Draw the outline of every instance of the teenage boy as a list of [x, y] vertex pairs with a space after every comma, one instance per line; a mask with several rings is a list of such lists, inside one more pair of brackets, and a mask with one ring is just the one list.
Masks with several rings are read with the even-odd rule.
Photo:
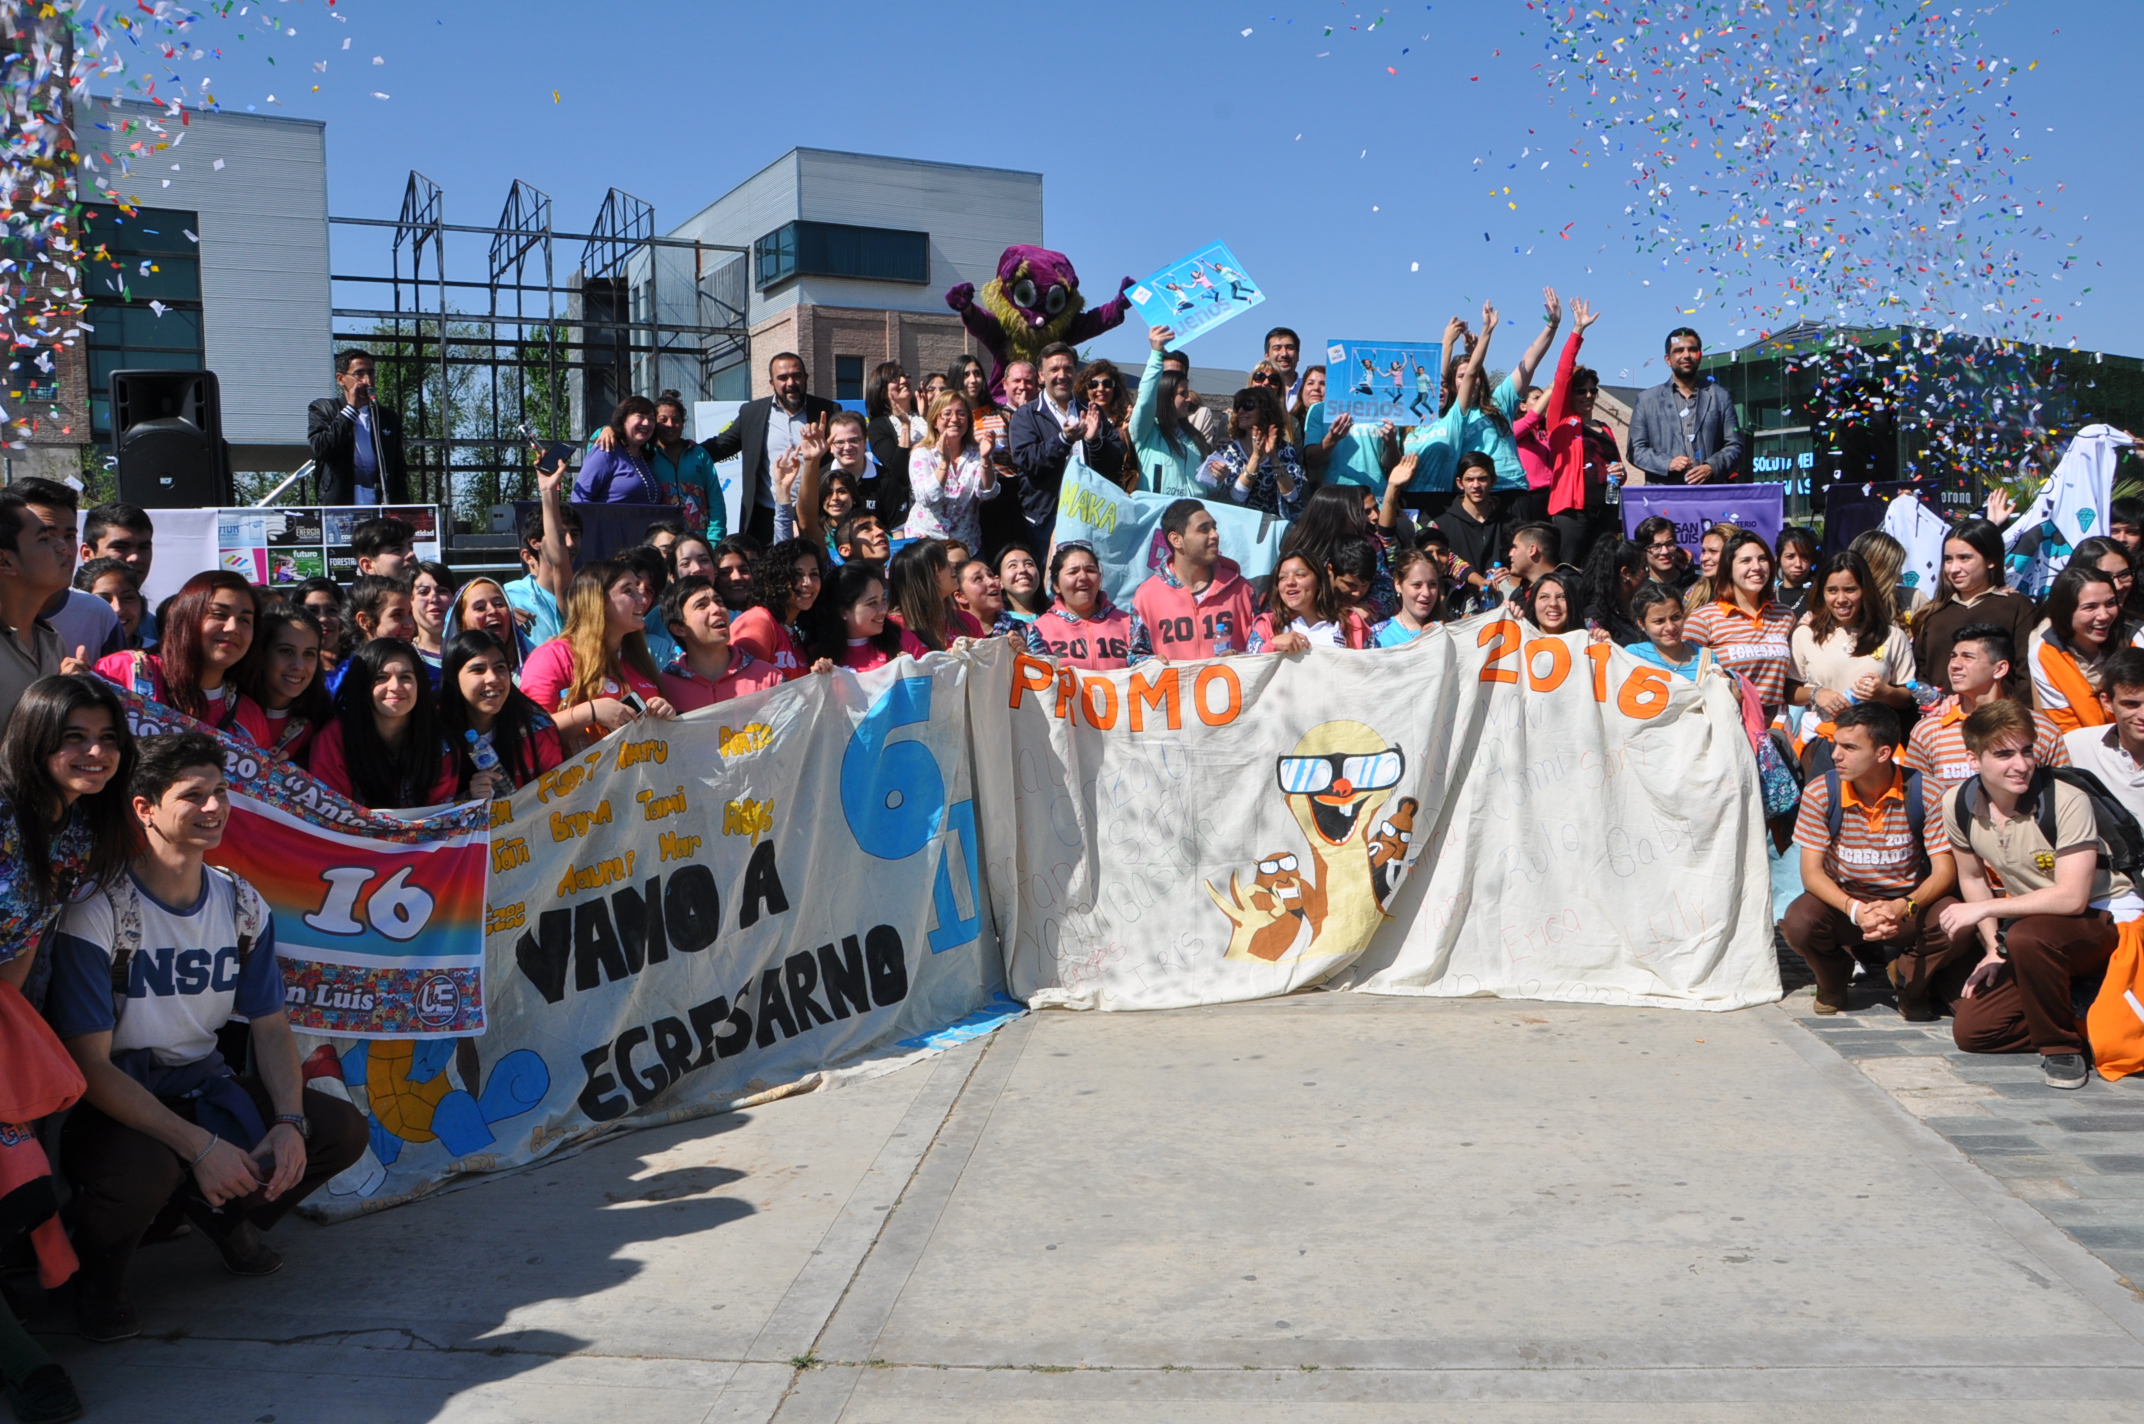
[[69, 486], [39, 476], [16, 480], [9, 487], [22, 495], [40, 519], [61, 533], [67, 560], [67, 584], [54, 594], [42, 612], [60, 637], [62, 648], [71, 656], [81, 656], [92, 663], [111, 652], [120, 651], [124, 645], [117, 618], [107, 603], [71, 585], [79, 542], [75, 534], [79, 520], [77, 492]]
[[4, 727], [25, 690], [37, 679], [63, 671], [63, 661], [72, 650], [63, 650], [59, 635], [42, 612], [55, 593], [66, 588], [72, 563], [70, 542], [61, 531], [44, 521], [12, 487], [0, 487], [0, 727]]
[[690, 575], [674, 581], [665, 591], [661, 603], [662, 618], [679, 648], [678, 655], [660, 670], [660, 680], [665, 696], [681, 714], [783, 683], [782, 670], [731, 644], [729, 613], [712, 581], [701, 575]]
[[524, 516], [519, 529], [519, 555], [527, 573], [503, 585], [502, 591], [534, 645], [540, 645], [562, 633], [561, 605], [570, 586], [582, 534], [581, 516], [563, 499], [564, 466], [538, 472], [539, 507]]
[[1509, 567], [1492, 577], [1492, 584], [1508, 599], [1515, 598], [1525, 589], [1530, 587], [1543, 575], [1559, 566], [1561, 536], [1555, 525], [1544, 522], [1521, 524], [1512, 532], [1508, 556]]
[[2080, 728], [2065, 735], [2056, 745], [2066, 751], [2070, 763], [2091, 772], [2144, 824], [2144, 651], [2133, 647], [2122, 649], [2102, 664], [2099, 698], [2111, 721], [2109, 726]]
[[[203, 864], [222, 839], [231, 804], [218, 742], [195, 732], [143, 738], [129, 789], [144, 848], [111, 890], [90, 894], [65, 910], [58, 927], [49, 1009], [56, 1030], [81, 1069], [87, 1086], [60, 1135], [62, 1164], [75, 1192], [74, 1246], [81, 1262], [77, 1299], [77, 1328], [92, 1342], [133, 1338], [141, 1327], [125, 1288], [128, 1265], [143, 1232], [177, 1194], [186, 1216], [215, 1244], [233, 1274], [262, 1277], [282, 1264], [258, 1233], [362, 1155], [369, 1140], [365, 1120], [345, 1101], [304, 1088], [298, 1049], [285, 1015], [272, 914], [243, 880]], [[235, 1015], [247, 1019], [258, 1077], [237, 1077], [216, 1050], [217, 1035]]]
[[[848, 476], [857, 494], [857, 508], [875, 511], [882, 487], [882, 472], [868, 444], [867, 426], [863, 416], [844, 410], [829, 418], [826, 435], [826, 447], [831, 469], [840, 471]], [[826, 477], [822, 474], [819, 488], [824, 489]]]
[[[101, 558], [115, 558], [128, 565], [133, 572], [137, 590], [145, 589], [154, 559], [154, 524], [146, 511], [135, 505], [115, 502], [94, 507], [83, 520], [79, 558], [82, 563]], [[138, 626], [129, 634], [131, 647], [154, 648], [159, 640], [155, 618], [146, 608]]]
[[[1964, 741], [1962, 727], [1969, 715], [2003, 695], [2001, 689], [2015, 662], [2015, 647], [2008, 631], [1994, 624], [1976, 623], [1961, 629], [1956, 636], [1946, 672], [1954, 695], [1917, 720], [1899, 763], [1922, 774], [1944, 791], [1977, 774], [1976, 764]], [[2036, 753], [2042, 766], [2066, 766], [2073, 762], [2059, 730], [2043, 713], [2033, 711]]]
[[[2048, 1087], [2074, 1090], [2086, 1083], [2085, 1047], [2072, 1004], [2074, 983], [2102, 973], [2118, 940], [2115, 914], [2127, 919], [2144, 910], [2128, 877], [2110, 867], [2089, 796], [2040, 769], [2034, 750], [2036, 728], [2024, 706], [1999, 699], [1977, 709], [1963, 723], [1964, 739], [1976, 762], [1977, 774], [1943, 796], [1943, 821], [1956, 855], [1962, 901], [1945, 907], [1938, 918], [1953, 941], [1970, 942], [1976, 933], [1982, 952], [1955, 1005], [1954, 1040], [1964, 1052], [2038, 1052]], [[2004, 894], [1998, 899], [1988, 880], [1990, 869], [2000, 877]]]
[[1200, 659], [1245, 650], [1254, 616], [1253, 592], [1234, 561], [1221, 557], [1217, 522], [1199, 499], [1185, 498], [1174, 501], [1164, 513], [1162, 528], [1170, 550], [1168, 563], [1139, 587], [1133, 601], [1134, 620], [1145, 624], [1156, 656], [1173, 661]]
[[351, 534], [351, 545], [359, 575], [369, 575], [413, 577], [415, 573], [414, 543], [416, 530], [411, 524], [398, 518], [383, 517], [366, 520], [356, 525]]
[[858, 512], [846, 516], [837, 524], [834, 535], [835, 548], [843, 563], [866, 562], [882, 570], [890, 555], [890, 541], [876, 513]]
[[1824, 1016], [1845, 1010], [1855, 959], [1875, 970], [1888, 966], [1904, 1019], [1931, 1022], [1957, 985], [1942, 978], [1944, 969], [1959, 956], [1936, 918], [1956, 886], [1956, 869], [1942, 825], [1939, 792], [1895, 763], [1899, 734], [1897, 713], [1880, 702], [1856, 702], [1835, 719], [1833, 773], [1813, 777], [1805, 787], [1794, 831], [1805, 892], [1792, 903], [1781, 926], [1788, 944], [1803, 956], [1817, 979], [1815, 1012]]
[[1454, 555], [1482, 575], [1502, 560], [1509, 547], [1511, 531], [1504, 519], [1501, 501], [1492, 492], [1496, 473], [1493, 459], [1485, 453], [1474, 450], [1459, 457], [1455, 479], [1460, 498], [1433, 522], [1444, 532]]

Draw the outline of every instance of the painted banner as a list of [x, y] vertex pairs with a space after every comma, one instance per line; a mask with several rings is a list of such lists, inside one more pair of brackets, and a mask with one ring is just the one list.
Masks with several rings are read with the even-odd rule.
[[1758, 532], [1775, 552], [1784, 522], [1783, 485], [1762, 482], [1749, 484], [1709, 483], [1699, 485], [1625, 484], [1620, 492], [1624, 534], [1630, 538], [1641, 521], [1658, 514], [1674, 523], [1678, 543], [1695, 557], [1699, 552], [1705, 530], [1721, 521]]
[[1909, 493], [1895, 497], [1887, 508], [1881, 530], [1899, 541], [1905, 552], [1898, 583], [1906, 590], [1905, 601], [1910, 603], [1915, 593], [1932, 600], [1938, 589], [1943, 549], [1949, 530], [1949, 524], [1917, 496]]
[[[1057, 544], [1081, 540], [1094, 546], [1105, 574], [1104, 592], [1118, 605], [1129, 608], [1139, 586], [1167, 563], [1170, 548], [1160, 525], [1175, 497], [1149, 493], [1128, 494], [1075, 458], [1068, 461], [1062, 484], [1053, 537]], [[1205, 500], [1219, 527], [1222, 555], [1238, 564], [1244, 577], [1256, 581], [1268, 577], [1276, 566], [1287, 521], [1222, 500]]]
[[251, 743], [222, 734], [123, 688], [118, 691], [137, 737], [181, 730], [209, 732], [223, 746], [234, 806], [221, 845], [207, 859], [249, 880], [273, 913], [289, 1021], [296, 1030], [370, 1039], [447, 1038], [485, 1033], [487, 990], [482, 926], [486, 878], [486, 808], [481, 802], [408, 817], [358, 808], [288, 762], [267, 758]]
[[1432, 629], [1402, 648], [1146, 665], [1107, 674], [1062, 669], [998, 644], [981, 645], [971, 692], [977, 746], [1011, 745], [1011, 754], [977, 758], [978, 795], [1013, 811], [1011, 839], [985, 834], [985, 869], [1013, 995], [1035, 1007], [1163, 1008], [1260, 998], [1315, 984], [1424, 995], [1484, 995], [1730, 1010], [1779, 998], [1755, 762], [1725, 678], [1675, 679], [1619, 649], [1489, 615]]
[[306, 1207], [331, 1219], [406, 1200], [456, 1176], [522, 1164], [601, 1133], [705, 1114], [869, 1060], [886, 1068], [987, 1026], [1019, 1006], [992, 1003], [1002, 982], [998, 943], [979, 883], [981, 823], [970, 771], [965, 659], [938, 656], [921, 665], [907, 658], [872, 673], [810, 677], [668, 722], [630, 726], [491, 807], [490, 891], [484, 929], [491, 966], [488, 1031], [481, 1039], [419, 1043], [307, 1042], [309, 1085], [348, 1096], [372, 1121], [372, 1150]]
[[1326, 342], [1326, 419], [1331, 420], [1344, 412], [1359, 425], [1375, 425], [1386, 420], [1402, 426], [1422, 425], [1437, 418], [1442, 354], [1441, 343], [1381, 342], [1333, 339]]
[[1174, 345], [1178, 346], [1266, 300], [1262, 291], [1244, 273], [1241, 266], [1226, 245], [1215, 241], [1157, 271], [1129, 291], [1128, 296], [1143, 326], [1169, 326], [1176, 334]]

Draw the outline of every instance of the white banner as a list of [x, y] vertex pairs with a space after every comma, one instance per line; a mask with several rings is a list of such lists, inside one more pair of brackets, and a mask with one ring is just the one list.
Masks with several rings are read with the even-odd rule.
[[1521, 997], [1728, 1010], [1778, 999], [1755, 764], [1725, 680], [1699, 686], [1580, 636], [1549, 638], [1487, 615], [1430, 631], [1406, 647], [1073, 673], [1008, 650], [994, 651], [969, 686], [979, 748], [1011, 743], [1011, 756], [978, 759], [980, 797], [1014, 809], [1011, 841], [985, 832], [985, 865], [1013, 996], [1036, 1006], [1160, 1008], [1257, 998], [1320, 982], [1381, 992]]

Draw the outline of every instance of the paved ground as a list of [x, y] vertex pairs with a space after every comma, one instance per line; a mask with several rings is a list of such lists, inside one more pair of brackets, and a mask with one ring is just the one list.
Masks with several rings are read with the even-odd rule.
[[[2102, 1086], [2074, 1098], [2004, 1092], [2032, 1065], [1951, 1064], [1940, 1041], [1874, 1011], [1811, 1029], [1778, 1007], [1727, 1015], [1312, 994], [1263, 1004], [1176, 1013], [1032, 1016], [925, 1065], [855, 1087], [623, 1139], [577, 1157], [335, 1228], [280, 1228], [290, 1269], [262, 1283], [223, 1278], [197, 1239], [146, 1252], [137, 1295], [155, 1338], [98, 1350], [53, 1335], [98, 1419], [169, 1421], [1014, 1421], [1819, 1420], [1850, 1405], [1862, 1421], [2131, 1421], [2144, 1390], [2144, 1297], [2118, 1274], [2137, 1200], [2089, 1185], [2144, 1180], [2096, 1163], [2138, 1143], [2078, 1122], [2131, 1113], [2144, 1092]], [[2032, 1169], [1989, 1176], [1951, 1144], [1981, 1153]], [[1973, 1138], [2015, 1138], [2033, 1150], [1997, 1154]], [[2099, 1242], [2099, 1260], [2049, 1218]]]

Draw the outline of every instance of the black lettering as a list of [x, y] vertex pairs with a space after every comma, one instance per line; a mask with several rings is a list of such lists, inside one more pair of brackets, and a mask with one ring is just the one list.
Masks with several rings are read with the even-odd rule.
[[546, 910], [539, 916], [534, 937], [526, 931], [516, 941], [515, 956], [519, 969], [549, 1004], [558, 1004], [564, 997], [566, 975], [572, 951], [572, 914], [568, 908]]
[[613, 892], [611, 899], [617, 931], [623, 945], [627, 961], [636, 971], [643, 963], [652, 964], [664, 962], [669, 955], [664, 926], [660, 877], [652, 877], [641, 891], [628, 886]]
[[752, 1042], [753, 1022], [750, 1012], [744, 1007], [742, 990], [735, 1005], [728, 1015], [727, 1025], [735, 1030], [733, 1034], [717, 1036], [715, 1043], [717, 1056], [721, 1058], [733, 1057], [743, 1052]]
[[888, 1006], [905, 998], [909, 985], [903, 945], [899, 934], [892, 926], [881, 924], [868, 931], [865, 937], [865, 955], [872, 996], [878, 1006]]
[[747, 866], [739, 927], [747, 928], [757, 923], [763, 906], [771, 913], [784, 913], [790, 908], [776, 868], [773, 842], [767, 839], [755, 847]]
[[629, 1110], [627, 1097], [617, 1094], [617, 1084], [610, 1073], [603, 1070], [611, 1054], [611, 1045], [607, 1044], [580, 1055], [587, 1081], [577, 1100], [577, 1106], [591, 1120], [600, 1122], [615, 1119]]
[[691, 1063], [692, 1068], [706, 1067], [713, 1062], [717, 1044], [712, 1030], [730, 1014], [728, 997], [719, 996], [694, 1006], [688, 1012], [688, 1018], [692, 1031], [700, 1046], [700, 1053]]
[[672, 1083], [679, 1081], [693, 1066], [691, 1055], [694, 1037], [682, 1021], [675, 1017], [664, 1017], [653, 1024], [653, 1036], [657, 1054]]
[[762, 975], [759, 993], [759, 1024], [757, 1043], [762, 1048], [770, 1047], [774, 1041], [774, 1029], [779, 1024], [784, 1038], [796, 1036], [798, 1029], [790, 1009], [783, 996], [780, 984], [781, 969], [769, 968]]
[[846, 1019], [852, 1009], [859, 1014], [866, 1013], [871, 1009], [862, 950], [856, 935], [843, 937], [839, 957], [832, 944], [822, 946], [818, 953], [828, 1000], [835, 1018]]
[[1070, 642], [1071, 656], [1076, 657], [1085, 657], [1087, 653], [1087, 645], [1084, 637], [1075, 637]]
[[663, 913], [671, 946], [681, 952], [697, 953], [713, 943], [720, 931], [719, 894], [713, 872], [706, 865], [692, 864], [673, 871], [664, 889]]
[[574, 914], [575, 944], [575, 987], [577, 991], [587, 991], [599, 987], [598, 965], [612, 982], [628, 978], [639, 967], [637, 963], [629, 967], [612, 925], [606, 901], [596, 899], [576, 906]]
[[648, 1029], [635, 1026], [619, 1035], [614, 1045], [614, 1062], [618, 1076], [630, 1093], [636, 1106], [644, 1106], [666, 1087], [669, 1081], [667, 1074], [660, 1064], [651, 1066], [644, 1081], [633, 1066], [630, 1058], [633, 1048], [649, 1039]]
[[817, 983], [817, 967], [810, 952], [800, 952], [785, 959], [783, 968], [790, 1002], [802, 1026], [807, 1028], [834, 1020], [811, 994]]

